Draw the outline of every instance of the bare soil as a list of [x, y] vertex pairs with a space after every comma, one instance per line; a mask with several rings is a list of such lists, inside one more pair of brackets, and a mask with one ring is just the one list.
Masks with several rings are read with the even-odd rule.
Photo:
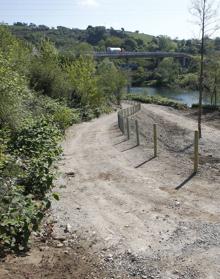
[[[142, 105], [142, 109], [130, 119], [131, 131], [131, 138], [128, 142], [126, 135], [122, 135], [117, 126], [115, 113], [103, 116], [98, 119], [69, 128], [63, 143], [64, 151], [63, 157], [59, 164], [59, 177], [56, 187], [61, 196], [60, 201], [53, 203], [50, 217], [41, 233], [33, 239], [33, 249], [24, 257], [8, 257], [0, 266], [0, 278], [49, 278], [53, 279], [64, 278], [89, 278], [93, 279], [116, 278], [146, 278], [179, 279], [187, 278], [220, 279], [220, 147], [220, 132], [217, 121], [214, 127], [207, 122], [203, 128], [203, 138], [200, 143], [200, 166], [198, 175], [193, 176], [193, 138], [196, 125], [193, 113], [177, 111], [171, 108], [152, 105]], [[152, 126], [155, 122], [158, 127], [159, 155], [153, 159]], [[139, 120], [141, 145], [137, 147], [134, 129], [134, 118]]]

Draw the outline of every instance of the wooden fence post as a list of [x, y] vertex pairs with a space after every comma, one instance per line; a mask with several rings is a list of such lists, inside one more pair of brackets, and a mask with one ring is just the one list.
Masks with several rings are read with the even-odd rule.
[[127, 122], [127, 137], [129, 141], [130, 138], [130, 131], [129, 118], [126, 118]]
[[195, 131], [194, 140], [194, 173], [197, 173], [198, 169], [199, 159], [199, 132], [197, 131]]
[[129, 115], [129, 108], [127, 108], [126, 111], [126, 117], [130, 116]]
[[118, 118], [118, 127], [120, 127], [120, 120], [119, 113], [117, 114]]
[[122, 132], [121, 118], [121, 113], [119, 113], [119, 127]]
[[158, 150], [157, 145], [157, 126], [155, 123], [153, 126], [153, 133], [154, 147], [154, 157], [157, 157]]
[[140, 144], [139, 131], [139, 129], [138, 120], [135, 120], [136, 131], [137, 145], [138, 147]]
[[122, 116], [122, 133], [124, 134], [125, 133], [124, 124], [124, 116]]

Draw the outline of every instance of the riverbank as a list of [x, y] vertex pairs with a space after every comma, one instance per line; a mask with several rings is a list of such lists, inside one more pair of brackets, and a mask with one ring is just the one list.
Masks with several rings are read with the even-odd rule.
[[134, 94], [127, 94], [125, 98], [125, 99], [139, 102], [149, 104], [154, 104], [159, 105], [172, 107], [178, 109], [187, 109], [187, 105], [175, 101], [170, 99], [158, 96], [146, 96]]
[[[150, 96], [162, 98], [166, 98], [179, 103], [186, 104], [190, 108], [193, 104], [197, 104], [199, 99], [199, 92], [195, 90], [178, 88], [174, 88], [156, 87], [152, 87], [148, 86], [150, 87], [132, 87], [130, 88], [130, 92], [129, 94], [135, 95]], [[205, 95], [203, 99], [204, 104], [208, 104], [210, 103], [210, 99]]]

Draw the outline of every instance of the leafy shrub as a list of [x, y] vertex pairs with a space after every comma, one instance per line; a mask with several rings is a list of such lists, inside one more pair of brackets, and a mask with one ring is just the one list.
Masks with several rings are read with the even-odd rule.
[[26, 123], [16, 134], [12, 140], [12, 146], [14, 149], [16, 154], [23, 157], [40, 157], [42, 154], [45, 155], [53, 160], [60, 154], [60, 149], [57, 145], [61, 137], [60, 131], [58, 129], [51, 121], [44, 117], [39, 118]]
[[72, 124], [80, 122], [80, 114], [79, 110], [70, 108], [65, 105], [65, 102], [60, 102], [62, 101], [55, 100], [47, 96], [44, 96], [40, 94], [34, 94], [32, 99], [28, 102], [28, 106], [32, 108], [35, 117], [40, 115], [44, 115], [48, 117], [61, 131], [63, 131]]
[[51, 169], [52, 164], [57, 158], [61, 152], [61, 148], [58, 144], [61, 138], [60, 132], [55, 125], [45, 118], [40, 118], [30, 123], [29, 123], [20, 130], [13, 138], [11, 143], [11, 147], [15, 155], [22, 158], [24, 163], [23, 167], [25, 168], [25, 175], [21, 179], [22, 183], [25, 187], [25, 193], [27, 194], [31, 193], [38, 198], [43, 198], [45, 194], [52, 186], [54, 175], [53, 171]]
[[188, 74], [181, 75], [179, 76], [178, 81], [179, 82], [177, 82], [179, 86], [183, 88], [187, 88], [197, 90], [198, 88], [198, 75], [194, 73], [186, 73]]
[[[10, 140], [5, 140], [5, 132], [0, 133], [0, 142], [2, 150], [0, 166], [0, 251], [14, 250], [16, 251], [26, 249], [29, 237], [32, 230], [36, 230], [45, 210], [49, 207], [50, 203], [45, 196], [48, 191], [53, 186], [54, 173], [52, 165], [62, 151], [58, 143], [61, 137], [60, 131], [53, 122], [43, 117], [31, 121], [29, 120], [20, 130], [15, 132]], [[6, 149], [11, 152], [6, 155], [5, 152]]]
[[7, 192], [1, 200], [0, 215], [0, 251], [2, 252], [6, 249], [12, 249], [16, 251], [22, 250], [27, 248], [27, 244], [32, 230], [37, 230], [39, 223], [43, 216], [43, 212], [47, 207], [46, 201], [42, 202], [38, 202], [34, 201], [32, 195], [24, 196], [22, 187], [17, 187], [13, 186], [11, 190]]
[[24, 99], [28, 99], [30, 97], [30, 93], [26, 86], [26, 82], [25, 79], [12, 69], [12, 67], [9, 63], [3, 56], [0, 50], [0, 94], [1, 98], [0, 107], [0, 126], [8, 125], [14, 129], [15, 127], [20, 125], [20, 121], [26, 116], [25, 110]]
[[[220, 106], [217, 106], [209, 104], [203, 104], [202, 107], [204, 110], [211, 111], [215, 111], [219, 110], [220, 112]], [[199, 106], [199, 104], [192, 104], [192, 108], [197, 109]]]
[[101, 114], [106, 113], [110, 113], [112, 110], [111, 106], [105, 105], [101, 105], [103, 106], [94, 107], [96, 108], [91, 108], [90, 106], [86, 106], [84, 107], [80, 110], [81, 114], [81, 118], [86, 121], [92, 120], [92, 119], [100, 116]]
[[46, 39], [43, 39], [38, 47], [38, 55], [32, 58], [30, 69], [29, 78], [29, 83], [32, 88], [41, 93], [56, 99], [65, 98], [66, 100], [69, 96], [71, 89], [69, 80], [67, 75], [65, 71], [64, 71], [59, 63], [58, 56], [58, 52], [53, 43]]
[[74, 110], [64, 106], [59, 106], [59, 107], [55, 113], [54, 112], [53, 119], [54, 121], [61, 130], [63, 131], [68, 127], [74, 123], [78, 123], [80, 120], [80, 115], [78, 111], [76, 110]]

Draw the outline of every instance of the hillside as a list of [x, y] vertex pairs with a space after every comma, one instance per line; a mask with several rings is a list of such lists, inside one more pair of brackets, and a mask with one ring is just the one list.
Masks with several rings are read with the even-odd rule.
[[154, 37], [154, 36], [142, 33], [136, 32], [134, 32], [126, 31], [126, 34], [129, 34], [127, 35], [135, 39], [139, 39], [143, 40], [143, 41], [146, 45], [151, 42]]

